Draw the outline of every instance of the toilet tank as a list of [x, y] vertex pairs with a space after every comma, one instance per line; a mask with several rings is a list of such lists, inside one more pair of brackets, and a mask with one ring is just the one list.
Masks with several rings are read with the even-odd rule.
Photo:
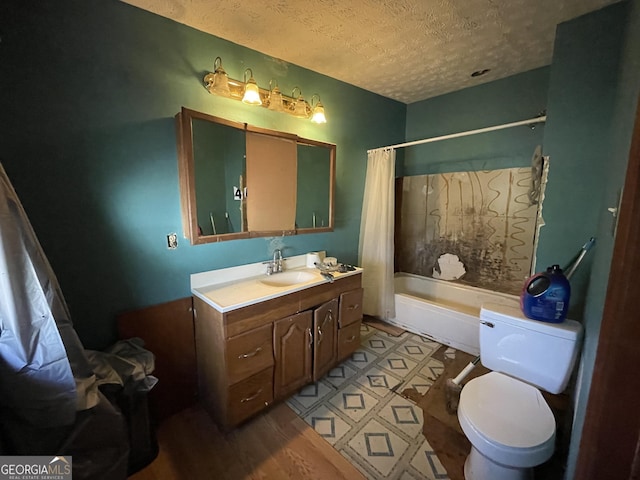
[[482, 306], [480, 314], [480, 346], [481, 362], [486, 368], [503, 373], [538, 387], [551, 393], [560, 393], [565, 389], [571, 375], [579, 349], [582, 335], [582, 325], [574, 320], [566, 320], [561, 323], [549, 323], [525, 318], [517, 302], [512, 306], [487, 303]]

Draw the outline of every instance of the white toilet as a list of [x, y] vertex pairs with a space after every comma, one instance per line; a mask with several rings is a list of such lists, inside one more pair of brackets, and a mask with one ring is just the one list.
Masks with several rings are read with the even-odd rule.
[[556, 427], [554, 416], [538, 388], [551, 393], [560, 393], [566, 388], [578, 353], [582, 330], [581, 324], [572, 320], [556, 323], [541, 322], [524, 317], [518, 304], [511, 306], [484, 303], [480, 316], [480, 348], [482, 365], [494, 371], [469, 381], [462, 390], [458, 408], [458, 416], [462, 429], [473, 446], [465, 463], [464, 472], [466, 480], [521, 480], [533, 478], [533, 468], [549, 459], [554, 452]]

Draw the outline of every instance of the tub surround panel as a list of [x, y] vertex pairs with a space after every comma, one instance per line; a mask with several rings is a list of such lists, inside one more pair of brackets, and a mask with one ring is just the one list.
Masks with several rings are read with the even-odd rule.
[[530, 275], [534, 249], [534, 239], [538, 214], [538, 205], [530, 201], [539, 190], [541, 182], [532, 183], [532, 167], [470, 172], [462, 172], [404, 177], [401, 191], [397, 195], [400, 204], [399, 223], [396, 227], [396, 268], [400, 271], [428, 277], [435, 276], [434, 269], [438, 270], [438, 259], [444, 254], [453, 254], [458, 256], [466, 271], [461, 281], [470, 285], [518, 295], [525, 279]]

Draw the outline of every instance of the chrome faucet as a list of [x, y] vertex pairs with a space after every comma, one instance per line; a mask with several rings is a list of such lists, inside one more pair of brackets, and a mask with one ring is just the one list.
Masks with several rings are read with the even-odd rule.
[[284, 270], [283, 265], [283, 260], [282, 253], [281, 249], [275, 249], [273, 254], [273, 258], [271, 262], [267, 262], [267, 270], [266, 274], [269, 275], [282, 272]]
[[274, 250], [273, 259], [273, 273], [278, 273], [283, 271], [283, 260], [282, 253], [281, 249], [276, 249]]

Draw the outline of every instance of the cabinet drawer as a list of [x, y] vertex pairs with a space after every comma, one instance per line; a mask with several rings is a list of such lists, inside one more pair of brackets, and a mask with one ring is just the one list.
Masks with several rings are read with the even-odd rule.
[[350, 356], [360, 345], [360, 334], [361, 320], [351, 324], [338, 330], [338, 360], [340, 361]]
[[273, 368], [268, 368], [252, 376], [241, 382], [229, 387], [229, 394], [228, 417], [230, 425], [236, 425], [262, 409], [267, 405], [273, 402]]
[[339, 328], [349, 325], [362, 319], [363, 312], [362, 311], [363, 289], [361, 288], [353, 290], [341, 294], [340, 299]]
[[272, 323], [231, 338], [227, 340], [226, 358], [229, 384], [233, 384], [242, 380], [266, 368], [274, 365], [274, 361], [272, 341]]

